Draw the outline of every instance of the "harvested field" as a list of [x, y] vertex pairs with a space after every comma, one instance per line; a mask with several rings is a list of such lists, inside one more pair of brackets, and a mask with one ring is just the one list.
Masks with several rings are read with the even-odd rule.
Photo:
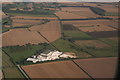
[[100, 58], [86, 59], [74, 60], [77, 64], [83, 68], [86, 72], [94, 78], [115, 78], [116, 72], [117, 68], [116, 70], [117, 66], [117, 57], [113, 57], [109, 58]]
[[[43, 38], [43, 36], [48, 40], [51, 42], [52, 42], [61, 37], [61, 29], [59, 21], [51, 21], [51, 22], [41, 25], [33, 26], [28, 29], [11, 29], [11, 30], [7, 32], [2, 34], [3, 36], [2, 35], [3, 43], [2, 41], [3, 45], [1, 46], [5, 46], [20, 45], [24, 45], [29, 43], [31, 44], [35, 44], [49, 42], [47, 41]], [[38, 33], [40, 32], [41, 34]], [[42, 37], [41, 35], [42, 33]]]
[[62, 24], [70, 24], [80, 26], [86, 26], [99, 25], [105, 25], [113, 27], [118, 28], [118, 22], [117, 21], [109, 20], [98, 19], [96, 20], [85, 20], [81, 21], [83, 20], [75, 21], [62, 21]]
[[116, 29], [108, 26], [102, 25], [101, 25], [97, 27], [80, 27], [79, 29], [84, 32], [93, 32], [106, 31], [114, 31], [118, 29]]
[[55, 13], [59, 18], [60, 16], [60, 19], [82, 19], [80, 18], [84, 19], [82, 18], [88, 18], [88, 17], [77, 15], [73, 13], [67, 12], [59, 11]]
[[11, 30], [2, 34], [2, 40], [3, 38], [2, 45], [3, 46], [7, 46], [20, 45], [24, 45], [29, 43], [34, 44], [42, 43], [47, 42], [45, 39], [36, 32], [29, 31], [28, 29], [11, 29]]
[[107, 38], [114, 41], [118, 41], [119, 38], [117, 37], [109, 37], [111, 38]]
[[84, 16], [90, 18], [96, 17], [100, 17], [100, 16], [91, 11], [91, 9], [87, 7], [66, 7], [62, 8], [62, 11], [64, 11], [73, 13], [77, 15]]
[[87, 33], [93, 37], [96, 38], [100, 38], [113, 37], [117, 37], [118, 35], [118, 31], [102, 31], [98, 32], [85, 32]]
[[42, 23], [42, 21], [40, 20], [28, 20], [18, 19], [14, 19], [12, 25], [15, 27], [23, 26], [28, 25], [30, 25]]
[[118, 8], [113, 5], [107, 4], [109, 5], [105, 4], [101, 6], [98, 6], [98, 7], [103, 9], [107, 12], [117, 12], [118, 14]]
[[95, 40], [77, 40], [76, 39], [75, 44], [77, 44], [81, 46], [86, 46], [91, 47], [89, 46], [98, 48], [111, 47], [107, 44], [102, 42], [103, 41]]
[[24, 66], [21, 67], [25, 70], [25, 71], [30, 77], [31, 78], [90, 78], [80, 69], [79, 68], [79, 67], [75, 65], [72, 61], [61, 61], [57, 62], [53, 62], [40, 64], [39, 64]]
[[52, 42], [61, 37], [61, 29], [60, 22], [58, 21], [49, 21], [51, 22], [41, 25], [33, 26], [29, 28], [29, 30], [34, 31], [39, 31], [45, 38], [51, 42]]
[[43, 17], [31, 16], [15, 16], [11, 18], [14, 19], [57, 19], [57, 17]]

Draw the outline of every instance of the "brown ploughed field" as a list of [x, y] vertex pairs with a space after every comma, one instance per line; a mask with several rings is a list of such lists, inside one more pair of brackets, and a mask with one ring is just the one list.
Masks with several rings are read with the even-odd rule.
[[23, 70], [27, 73], [30, 78], [90, 78], [80, 69], [79, 68], [79, 67], [75, 65], [72, 61], [60, 61], [58, 62], [52, 62], [39, 64], [35, 64], [26, 66], [22, 66]]
[[85, 59], [74, 60], [77, 64], [83, 68], [86, 72], [94, 78], [115, 78], [116, 71], [117, 65], [117, 57], [113, 57], [109, 58], [99, 58]]
[[36, 32], [29, 31], [28, 29], [11, 29], [11, 30], [2, 34], [2, 37], [3, 41], [2, 42], [2, 46], [7, 46], [20, 45], [24, 45], [30, 43], [31, 44], [35, 44], [47, 42], [43, 37]]
[[30, 27], [29, 30], [34, 31], [39, 31], [45, 38], [51, 42], [52, 42], [61, 37], [61, 29], [60, 22], [58, 21], [49, 21], [51, 22], [38, 26], [40, 25]]

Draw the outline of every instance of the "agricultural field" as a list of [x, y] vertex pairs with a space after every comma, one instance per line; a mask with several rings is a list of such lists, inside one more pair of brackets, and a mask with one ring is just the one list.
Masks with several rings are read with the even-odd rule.
[[117, 21], [109, 20], [105, 19], [107, 20], [102, 19], [99, 19], [95, 20], [85, 20], [81, 21], [83, 20], [73, 21], [62, 21], [62, 24], [71, 24], [75, 26], [92, 26], [95, 25], [93, 26], [101, 25], [105, 25], [119, 29], [118, 28], [118, 22]]
[[[59, 22], [52, 21], [50, 22], [45, 24], [34, 26], [31, 27], [27, 29], [28, 28], [11, 29], [11, 30], [7, 32], [2, 34], [3, 41], [2, 44], [3, 42], [2, 46], [9, 46], [20, 45], [24, 45], [29, 43], [32, 44], [36, 44], [43, 43], [47, 42], [48, 44], [48, 40], [50, 42], [56, 41], [55, 40], [60, 38], [61, 36], [61, 30]], [[45, 37], [47, 38], [45, 40], [44, 36]], [[13, 37], [16, 36], [16, 38]], [[44, 37], [42, 37], [43, 35]]]
[[[118, 31], [117, 30], [115, 31], [106, 31], [94, 32], [85, 32], [95, 38], [100, 38], [113, 37], [117, 37], [118, 35]], [[110, 34], [111, 34], [111, 35], [110, 36]]]
[[[57, 47], [60, 51], [65, 52], [72, 52], [76, 53], [76, 55], [80, 58], [87, 58], [92, 57], [92, 56], [86, 53], [81, 51], [81, 48], [74, 44], [66, 40], [60, 39], [52, 43], [55, 47], [56, 45], [56, 49]], [[64, 45], [63, 46], [63, 44], [64, 44]]]
[[111, 78], [115, 78], [116, 74], [115, 76], [116, 72], [117, 62], [118, 61], [117, 57], [112, 57], [110, 58], [98, 58], [88, 59], [84, 59], [74, 60], [80, 67], [81, 65], [82, 70], [83, 69], [90, 75], [94, 78], [109, 78], [107, 77]]
[[36, 44], [43, 43], [47, 42], [43, 37], [36, 32], [32, 31], [30, 31], [27, 29], [11, 29], [11, 30], [2, 34], [2, 40], [3, 38], [2, 45], [3, 46], [8, 46], [21, 45], [19, 46], [24, 45], [29, 43], [32, 44]]
[[106, 31], [116, 31], [117, 29], [107, 26], [104, 25], [100, 25], [96, 27], [79, 27], [80, 30], [84, 32], [93, 32]]
[[[93, 3], [89, 2], [58, 2], [60, 3], [54, 2], [32, 2], [28, 3], [24, 2], [15, 2], [11, 3], [3, 3], [2, 11], [1, 15], [3, 16], [1, 29], [2, 33], [0, 35], [2, 42], [0, 46], [3, 52], [1, 52], [3, 59], [3, 63], [2, 67], [3, 67], [2, 74], [4, 78], [19, 78], [23, 79], [29, 77], [30, 79], [35, 78], [87, 78], [91, 80], [93, 78], [114, 78], [115, 70], [117, 62], [118, 52], [118, 29], [119, 31], [118, 22], [118, 17], [117, 13], [118, 5], [117, 3], [97, 2]], [[64, 56], [65, 57], [61, 57], [61, 55]], [[1, 72], [0, 75], [1, 77]]]
[[103, 41], [95, 40], [77, 40], [76, 39], [75, 44], [77, 44], [81, 46], [94, 47], [98, 48], [111, 47], [109, 45], [102, 42]]
[[23, 26], [23, 27], [27, 25], [31, 25], [40, 24], [41, 22], [41, 25], [43, 21], [41, 20], [29, 20], [17, 19], [13, 19], [12, 24], [13, 27], [18, 27]]
[[43, 44], [35, 45], [28, 44], [24, 46], [17, 46], [3, 47], [3, 49], [9, 56], [10, 54], [10, 56], [13, 60], [15, 63], [20, 64], [26, 64], [23, 62], [26, 62], [26, 58], [27, 58], [35, 54], [39, 54], [42, 50], [42, 53], [44, 51], [51, 50], [55, 50], [55, 48], [50, 45], [46, 43], [41, 43]]
[[22, 67], [25, 71], [30, 77], [31, 78], [89, 78], [89, 76], [87, 75], [80, 69], [71, 61], [60, 61], [58, 62], [54, 62], [39, 64], [30, 65], [26, 66], [22, 66]]
[[[6, 78], [23, 78], [24, 80], [24, 77], [17, 67], [16, 66], [11, 60], [11, 58], [7, 55], [5, 54], [7, 53], [2, 52], [2, 63], [3, 77]], [[11, 73], [12, 73], [12, 74], [11, 75]]]
[[84, 39], [82, 40], [87, 39], [92, 39], [92, 37], [85, 33], [81, 31], [64, 31], [64, 35], [65, 37], [69, 37], [77, 40], [78, 39], [79, 41], [79, 39], [81, 40]]
[[88, 7], [63, 7], [62, 10], [63, 11], [72, 13], [78, 15], [83, 16], [89, 18], [91, 18], [100, 17], [100, 16], [91, 11], [92, 10]]
[[88, 18], [85, 16], [79, 15], [69, 12], [61, 11], [59, 11], [55, 13], [60, 19], [82, 19], [80, 18], [84, 19], [82, 18]]
[[45, 15], [31, 15], [19, 14], [21, 15], [17, 14], [14, 16], [10, 18], [15, 19], [58, 19], [56, 17], [52, 15], [53, 16]]

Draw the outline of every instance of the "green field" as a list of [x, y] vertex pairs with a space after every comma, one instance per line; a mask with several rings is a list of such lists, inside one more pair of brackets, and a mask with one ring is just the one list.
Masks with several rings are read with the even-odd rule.
[[20, 72], [16, 66], [17, 65], [12, 64], [14, 63], [12, 62], [10, 57], [3, 52], [2, 53], [2, 67], [4, 78], [23, 78], [21, 79], [25, 80], [23, 79], [24, 77], [21, 72]]
[[60, 39], [58, 40], [53, 43], [52, 44], [57, 47], [60, 51], [65, 52], [72, 52], [77, 53], [75, 54], [79, 56], [77, 57], [83, 58], [90, 57], [92, 56], [86, 53], [81, 51], [81, 48], [74, 44], [66, 40]]
[[81, 31], [64, 31], [64, 35], [65, 37], [69, 37], [75, 40], [90, 39], [92, 39], [92, 37], [85, 33]]
[[47, 44], [31, 45], [29, 44], [30, 45], [22, 46], [13, 46], [1, 48], [9, 55], [10, 55], [14, 62], [18, 63], [19, 65], [21, 63], [22, 64], [25, 59], [32, 56], [33, 55], [41, 52], [42, 51], [48, 50], [49, 49], [53, 49], [53, 47]]
[[113, 40], [106, 38], [101, 38], [98, 40], [100, 40], [114, 47], [118, 47], [118, 41]]
[[118, 55], [118, 48], [116, 47], [117, 48], [114, 47], [112, 47], [110, 48], [97, 49], [86, 49], [88, 52], [96, 57], [117, 57]]

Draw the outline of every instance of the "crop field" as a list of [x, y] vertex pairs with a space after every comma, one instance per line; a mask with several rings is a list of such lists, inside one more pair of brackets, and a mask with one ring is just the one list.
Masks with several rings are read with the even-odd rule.
[[75, 39], [79, 39], [77, 40], [82, 39], [92, 39], [92, 37], [85, 33], [81, 31], [64, 31], [64, 35], [65, 37], [69, 37]]
[[88, 18], [86, 17], [81, 15], [77, 15], [73, 13], [69, 12], [57, 11], [59, 12], [54, 13], [59, 17], [61, 18], [59, 19], [82, 19], [80, 18], [84, 19], [82, 18]]
[[13, 21], [12, 26], [15, 27], [23, 26], [27, 25], [31, 25], [43, 23], [42, 22], [41, 20], [30, 20], [18, 19], [13, 19]]
[[56, 17], [48, 16], [41, 16], [43, 15], [39, 16], [31, 16], [25, 15], [27, 16], [23, 15], [18, 16], [20, 15], [18, 15], [11, 18], [14, 19], [58, 19]]
[[102, 42], [103, 41], [95, 40], [77, 40], [76, 39], [75, 44], [82, 46], [86, 46], [91, 47], [89, 46], [98, 48], [111, 47], [109, 45]]
[[113, 37], [117, 37], [118, 35], [118, 31], [117, 30], [115, 31], [106, 31], [94, 32], [85, 32], [95, 38], [100, 38]]
[[78, 15], [90, 18], [93, 17], [91, 18], [96, 17], [100, 17], [100, 16], [91, 11], [91, 9], [87, 7], [65, 7], [61, 9], [63, 10], [62, 11], [70, 12], [75, 14]]
[[2, 45], [3, 46], [7, 46], [20, 45], [24, 45], [30, 43], [31, 44], [35, 44], [47, 42], [43, 37], [36, 32], [30, 31], [27, 29], [11, 29], [11, 30], [2, 34], [2, 40], [3, 38]]
[[22, 67], [25, 71], [30, 77], [31, 78], [90, 78], [80, 69], [71, 61], [60, 61], [58, 62], [54, 62], [39, 64], [30, 65], [26, 66], [22, 66]]
[[[31, 28], [27, 29], [28, 28], [22, 29], [11, 29], [11, 30], [7, 32], [2, 34], [3, 44], [2, 46], [7, 46], [20, 45], [24, 45], [29, 43], [32, 44], [36, 44], [48, 42], [47, 43], [49, 42], [47, 41], [48, 39], [51, 43], [52, 42], [61, 37], [61, 30], [59, 22], [55, 21], [57, 22], [54, 21], [52, 22], [50, 22], [42, 25], [32, 26]], [[46, 36], [46, 40], [47, 39], [46, 41], [41, 35], [42, 34], [45, 38]], [[38, 33], [38, 31], [41, 33], [41, 34]]]
[[93, 27], [80, 27], [79, 29], [84, 32], [93, 32], [106, 31], [116, 31], [117, 29], [107, 26], [103, 25], [99, 25], [101, 26]]
[[61, 37], [61, 29], [60, 22], [58, 21], [49, 21], [51, 22], [38, 26], [40, 25], [36, 26], [32, 26], [32, 27], [28, 29], [31, 30], [32, 32], [35, 31], [39, 31], [48, 41], [52, 42]]
[[[74, 44], [66, 40], [65, 40], [60, 39], [52, 43], [55, 47], [56, 45], [56, 49], [57, 47], [60, 51], [65, 52], [72, 52], [76, 53], [76, 55], [80, 58], [87, 58], [92, 56], [84, 52], [80, 51], [80, 48]], [[64, 45], [63, 46], [63, 44], [64, 44]]]
[[105, 25], [113, 27], [118, 28], [118, 22], [117, 21], [109, 20], [105, 20], [102, 19], [98, 20], [85, 20], [81, 21], [83, 20], [77, 21], [62, 21], [62, 24], [71, 24], [77, 26], [86, 26], [99, 25]]
[[118, 37], [110, 37], [106, 38], [100, 38], [98, 39], [112, 46], [117, 47], [118, 47]]
[[20, 64], [24, 64], [24, 61], [26, 61], [26, 57], [27, 58], [35, 54], [39, 54], [41, 51], [45, 51], [53, 49], [54, 51], [55, 49], [53, 47], [48, 44], [42, 43], [44, 44], [34, 45], [28, 44], [24, 46], [14, 46], [4, 47], [3, 49], [13, 60], [15, 62], [18, 64], [19, 63]]
[[18, 69], [13, 63], [8, 55], [6, 55], [3, 51], [2, 54], [2, 65], [3, 69], [2, 67], [3, 72], [4, 76], [3, 74], [4, 78], [24, 78], [24, 77], [20, 71]]
[[71, 24], [63, 24], [63, 30], [67, 30], [74, 31], [79, 31], [79, 29], [73, 25]]
[[100, 6], [98, 6], [108, 12], [116, 12], [117, 13], [118, 12], [118, 8], [113, 5], [108, 5], [110, 4], [106, 5], [107, 4]]
[[117, 60], [118, 62], [117, 57], [112, 57], [110, 58], [98, 58], [88, 59], [84, 59], [74, 60], [77, 64], [83, 68], [86, 72], [94, 78], [115, 78], [116, 74], [115, 76], [117, 69], [116, 71], [117, 64]]

